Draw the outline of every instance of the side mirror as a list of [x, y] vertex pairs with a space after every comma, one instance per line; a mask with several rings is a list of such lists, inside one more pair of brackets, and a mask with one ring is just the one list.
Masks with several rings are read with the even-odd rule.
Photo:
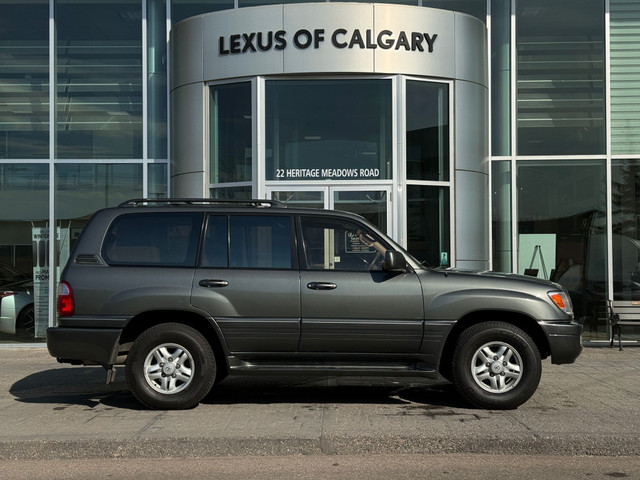
[[382, 263], [382, 268], [384, 271], [397, 272], [401, 272], [406, 271], [407, 263], [405, 258], [403, 254], [397, 251], [390, 250], [385, 252], [384, 259]]

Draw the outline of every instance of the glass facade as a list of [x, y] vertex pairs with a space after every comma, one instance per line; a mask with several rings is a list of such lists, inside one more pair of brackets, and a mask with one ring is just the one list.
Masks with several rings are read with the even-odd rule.
[[[640, 302], [640, 134], [640, 54], [640, 1], [624, 0], [458, 0], [398, 0], [393, 3], [461, 11], [488, 24], [490, 89], [491, 269], [532, 274], [557, 280], [570, 290], [579, 316], [585, 321], [585, 340], [606, 340], [610, 334], [604, 306], [608, 302]], [[45, 327], [52, 322], [55, 277], [88, 217], [97, 209], [134, 197], [162, 198], [170, 194], [168, 147], [168, 39], [172, 25], [195, 14], [281, 2], [263, 0], [4, 0], [0, 2], [0, 206], [0, 265], [19, 270], [27, 280], [22, 297], [33, 310], [18, 311], [12, 324], [0, 325], [0, 342], [42, 340]], [[450, 117], [456, 94], [452, 85], [428, 79], [406, 78], [399, 74], [388, 78], [265, 78], [262, 104], [257, 103], [255, 79], [239, 78], [236, 84], [210, 85], [208, 116], [212, 134], [206, 150], [211, 197], [250, 199], [259, 180], [268, 184], [272, 197], [299, 205], [360, 207], [375, 222], [390, 227], [388, 212], [396, 210], [392, 187], [400, 174], [405, 188], [398, 200], [404, 202], [405, 244], [419, 257], [434, 265], [453, 265], [450, 213], [455, 185]], [[287, 172], [319, 168], [331, 173], [343, 171], [346, 158], [380, 188], [301, 190], [292, 184], [309, 179], [288, 176]], [[256, 163], [256, 129], [264, 128], [264, 164]], [[625, 327], [625, 339], [640, 340], [640, 328]], [[264, 108], [264, 126], [254, 118], [256, 105]], [[322, 181], [349, 180], [324, 176]], [[258, 180], [256, 165], [263, 170]]]
[[14, 281], [0, 283], [0, 342], [42, 342], [47, 328], [54, 320], [54, 295], [58, 277], [79, 234], [90, 216], [98, 209], [115, 205], [134, 197], [167, 197], [169, 185], [167, 150], [168, 61], [166, 17], [167, 3], [163, 0], [32, 0], [28, 1], [0, 1], [0, 206], [0, 269], [13, 272]]

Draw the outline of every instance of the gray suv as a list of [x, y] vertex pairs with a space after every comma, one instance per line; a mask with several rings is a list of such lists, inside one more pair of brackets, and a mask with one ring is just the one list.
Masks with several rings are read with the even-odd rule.
[[581, 326], [574, 321], [570, 299], [560, 285], [528, 277], [504, 274], [427, 268], [361, 217], [343, 212], [288, 207], [277, 202], [186, 199], [154, 200], [139, 199], [97, 212], [85, 227], [62, 274], [58, 292], [58, 327], [48, 328], [47, 343], [50, 354], [62, 362], [106, 367], [108, 381], [113, 379], [116, 365], [125, 364], [126, 379], [135, 397], [148, 408], [181, 409], [196, 406], [218, 381], [229, 375], [362, 375], [443, 377], [453, 382], [461, 396], [474, 406], [493, 409], [517, 408], [534, 394], [541, 376], [541, 359], [549, 357], [554, 364], [573, 363], [581, 351]]

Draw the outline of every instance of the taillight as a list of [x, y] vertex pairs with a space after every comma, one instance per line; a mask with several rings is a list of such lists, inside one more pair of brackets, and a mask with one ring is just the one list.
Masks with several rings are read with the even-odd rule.
[[73, 294], [71, 287], [67, 282], [64, 281], [59, 283], [58, 287], [57, 306], [57, 314], [60, 316], [70, 316], [74, 314], [75, 310], [75, 306]]

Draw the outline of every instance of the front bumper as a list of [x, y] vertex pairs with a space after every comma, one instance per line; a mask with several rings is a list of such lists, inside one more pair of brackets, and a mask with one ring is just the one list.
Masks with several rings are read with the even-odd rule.
[[542, 322], [541, 325], [545, 331], [550, 345], [551, 357], [551, 363], [556, 364], [561, 364], [574, 363], [582, 350], [582, 325], [575, 322]]
[[123, 329], [113, 328], [95, 328], [49, 327], [47, 331], [47, 346], [49, 353], [63, 363], [95, 363], [105, 366], [110, 366], [115, 364], [117, 358], [120, 336]]

